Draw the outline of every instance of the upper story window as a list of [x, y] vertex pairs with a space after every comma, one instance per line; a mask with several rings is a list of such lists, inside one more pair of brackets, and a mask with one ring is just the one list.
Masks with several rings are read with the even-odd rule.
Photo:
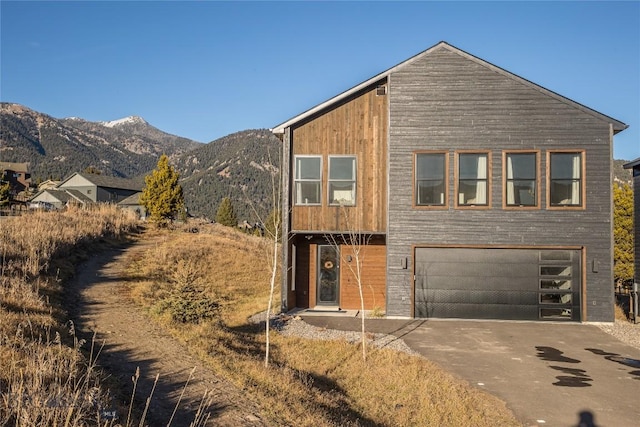
[[549, 152], [549, 157], [548, 202], [550, 207], [583, 207], [583, 156], [584, 152]]
[[536, 152], [509, 152], [504, 154], [505, 204], [508, 207], [534, 207], [538, 206], [538, 192], [537, 177], [538, 165]]
[[355, 205], [356, 197], [356, 156], [329, 156], [328, 186], [329, 195], [328, 198], [330, 205], [344, 205], [351, 206]]
[[317, 205], [321, 204], [322, 156], [296, 156], [295, 159], [294, 183], [295, 187], [295, 201], [296, 205]]
[[458, 162], [456, 191], [457, 197], [457, 206], [489, 206], [489, 173], [489, 153], [483, 153], [459, 153], [457, 158]]
[[415, 154], [415, 159], [414, 174], [415, 178], [414, 199], [416, 206], [446, 206], [447, 198], [447, 153], [441, 152], [426, 152]]

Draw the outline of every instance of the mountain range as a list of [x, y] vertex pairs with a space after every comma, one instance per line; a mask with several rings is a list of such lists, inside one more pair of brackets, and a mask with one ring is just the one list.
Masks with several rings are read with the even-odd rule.
[[[33, 181], [37, 182], [51, 178], [61, 179], [75, 172], [89, 170], [107, 175], [128, 178], [140, 178], [154, 169], [161, 154], [167, 154], [180, 175], [187, 207], [191, 215], [213, 219], [222, 197], [230, 197], [239, 220], [257, 221], [256, 210], [260, 217], [266, 216], [272, 208], [272, 177], [277, 177], [280, 165], [280, 142], [268, 129], [254, 129], [237, 132], [205, 144], [164, 132], [148, 123], [142, 117], [132, 116], [112, 121], [92, 122], [77, 117], [58, 119], [17, 104], [0, 102], [0, 162], [29, 162]], [[622, 168], [626, 160], [614, 160], [614, 181], [631, 183], [631, 172]]]
[[187, 206], [192, 215], [213, 219], [221, 198], [231, 196], [238, 218], [252, 222], [256, 221], [255, 208], [261, 216], [267, 215], [271, 205], [271, 177], [279, 172], [279, 140], [266, 129], [246, 130], [232, 134], [206, 144], [163, 132], [136, 115], [113, 121], [92, 122], [76, 117], [58, 119], [15, 103], [0, 103], [0, 162], [29, 162], [33, 183], [49, 179], [62, 179], [75, 172], [88, 170], [107, 175], [133, 179], [142, 177], [154, 169], [161, 154], [167, 154], [172, 164], [179, 172]]

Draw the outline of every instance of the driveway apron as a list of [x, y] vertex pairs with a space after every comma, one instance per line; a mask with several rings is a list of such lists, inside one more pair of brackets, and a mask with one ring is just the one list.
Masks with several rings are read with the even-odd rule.
[[[371, 332], [386, 332], [402, 338], [410, 348], [471, 384], [504, 400], [524, 426], [593, 426], [632, 427], [640, 425], [640, 350], [625, 344], [602, 331], [596, 326], [587, 324], [549, 323], [493, 321], [415, 320], [402, 323], [396, 320], [372, 320], [367, 323]], [[349, 329], [358, 324], [358, 319], [325, 318], [304, 318], [308, 323], [329, 328]]]

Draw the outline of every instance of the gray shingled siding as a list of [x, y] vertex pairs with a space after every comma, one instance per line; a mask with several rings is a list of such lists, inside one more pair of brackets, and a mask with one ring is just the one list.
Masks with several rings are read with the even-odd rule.
[[[586, 246], [586, 269], [587, 316], [589, 321], [611, 321], [613, 317], [611, 214], [611, 149], [608, 123], [526, 85], [446, 49], [440, 49], [392, 74], [389, 81], [390, 111], [389, 187], [388, 270], [388, 291], [387, 312], [388, 316], [411, 316], [413, 278], [412, 245], [447, 244], [473, 245]], [[552, 149], [586, 149], [586, 211], [546, 211], [546, 151]], [[540, 149], [541, 175], [541, 210], [525, 211], [502, 210], [502, 153], [504, 149]], [[492, 150], [492, 205], [490, 210], [456, 210], [452, 207], [454, 199], [454, 153], [456, 149]], [[413, 154], [414, 150], [449, 150], [449, 210], [412, 210], [412, 176]], [[598, 273], [591, 272], [592, 260], [598, 261]], [[403, 258], [409, 259], [408, 268], [402, 269]]]

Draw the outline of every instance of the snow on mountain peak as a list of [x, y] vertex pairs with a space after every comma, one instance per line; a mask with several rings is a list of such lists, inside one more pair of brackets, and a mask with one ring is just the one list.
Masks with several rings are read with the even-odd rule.
[[122, 118], [117, 120], [105, 122], [101, 122], [102, 125], [111, 128], [120, 126], [128, 124], [147, 124], [147, 122], [142, 118], [138, 116], [127, 116], [129, 117]]

